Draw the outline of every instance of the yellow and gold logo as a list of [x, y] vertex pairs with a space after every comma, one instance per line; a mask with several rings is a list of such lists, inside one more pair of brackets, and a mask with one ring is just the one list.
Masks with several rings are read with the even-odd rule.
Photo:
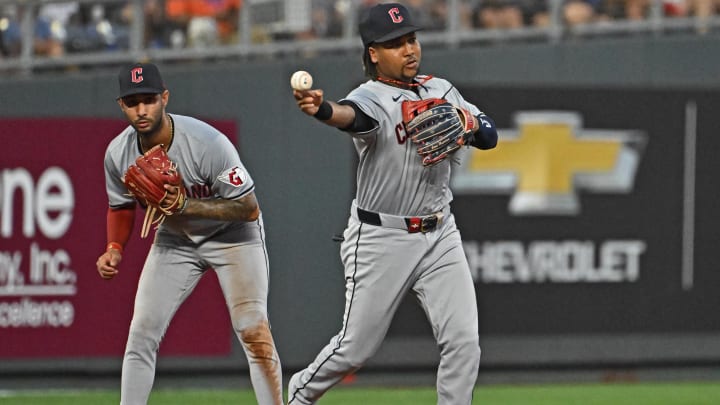
[[642, 131], [610, 129], [586, 129], [582, 127], [582, 118], [578, 113], [561, 111], [529, 111], [516, 113], [514, 119], [517, 129], [499, 129], [500, 139], [496, 148], [488, 151], [470, 149], [453, 175], [452, 186], [454, 194], [512, 193], [509, 208], [513, 215], [576, 215], [581, 211], [577, 194], [579, 190], [597, 193], [629, 193], [633, 187], [635, 175], [647, 137]]

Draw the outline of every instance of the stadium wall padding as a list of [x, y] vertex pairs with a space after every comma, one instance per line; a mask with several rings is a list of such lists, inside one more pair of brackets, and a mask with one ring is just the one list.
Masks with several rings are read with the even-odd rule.
[[[460, 168], [471, 184], [456, 194], [453, 207], [471, 259], [478, 295], [483, 367], [511, 367], [690, 364], [720, 361], [720, 322], [715, 314], [720, 299], [713, 287], [718, 285], [717, 254], [719, 193], [713, 175], [719, 169], [712, 153], [720, 149], [715, 132], [720, 125], [720, 76], [712, 68], [720, 63], [720, 42], [716, 36], [680, 36], [613, 38], [561, 42], [516, 44], [500, 42], [491, 46], [424, 50], [423, 72], [450, 79], [466, 98], [496, 119], [502, 137], [498, 149], [527, 135], [517, 124], [521, 113], [535, 113], [534, 117], [575, 117], [582, 125], [568, 127], [572, 141], [587, 136], [609, 139], [624, 148], [636, 166], [622, 187], [609, 184], [618, 171], [571, 189], [577, 211], [572, 214], [549, 213], [530, 206], [511, 212], [510, 203], [518, 187], [500, 189], [483, 182], [482, 156], [472, 154], [482, 169]], [[251, 172], [265, 220], [271, 270], [269, 308], [272, 327], [284, 367], [291, 370], [304, 367], [340, 328], [344, 302], [344, 282], [338, 244], [331, 238], [344, 230], [355, 181], [355, 153], [347, 136], [300, 113], [288, 88], [290, 75], [298, 69], [308, 70], [329, 99], [338, 100], [364, 80], [359, 54], [350, 52], [308, 58], [264, 58], [240, 62], [210, 60], [160, 65], [170, 93], [169, 112], [234, 123], [241, 158]], [[0, 79], [0, 122], [22, 119], [122, 119], [115, 98], [117, 87], [116, 68], [76, 69], [35, 76], [6, 76]], [[438, 355], [423, 314], [409, 297], [399, 309], [385, 343], [368, 368], [434, 368]], [[101, 370], [118, 371], [128, 316], [110, 339], [118, 342], [116, 354], [87, 355], [57, 351], [51, 356], [9, 356], [0, 363], [0, 373]], [[206, 353], [160, 356], [159, 370], [245, 370], [243, 352], [235, 341], [229, 355], [219, 356]], [[0, 171], [11, 169], [7, 156], [30, 155], [43, 144], [18, 142], [23, 131], [0, 125]], [[107, 126], [98, 126], [98, 135], [91, 130], [78, 133], [67, 147], [100, 157], [105, 151], [93, 137], [109, 138]], [[569, 269], [564, 275], [532, 267], [541, 260], [562, 260]], [[73, 264], [78, 277], [97, 277], [94, 260]], [[102, 241], [87, 247], [102, 249], [104, 226], [88, 230], [87, 241]], [[194, 334], [226, 334], [232, 340], [230, 328], [195, 329]], [[104, 210], [105, 196], [102, 187], [96, 187], [96, 205]], [[0, 252], [8, 253], [8, 237], [0, 237]], [[0, 341], [18, 330], [0, 328]], [[492, 268], [491, 253], [503, 261]], [[53, 342], [52, 334], [65, 332], [50, 329], [46, 342]], [[20, 299], [7, 294], [0, 299], [7, 302]], [[570, 270], [584, 271], [585, 276], [568, 275]], [[11, 238], [25, 238], [17, 228]]]

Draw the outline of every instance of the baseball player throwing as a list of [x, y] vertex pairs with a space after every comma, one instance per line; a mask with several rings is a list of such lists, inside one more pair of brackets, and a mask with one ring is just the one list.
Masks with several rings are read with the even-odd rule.
[[449, 186], [452, 159], [462, 144], [482, 149], [495, 148], [498, 136], [493, 120], [463, 98], [449, 82], [441, 78], [419, 75], [421, 48], [415, 32], [419, 30], [404, 6], [393, 3], [373, 6], [358, 27], [364, 47], [363, 64], [369, 80], [352, 91], [337, 103], [324, 100], [322, 89], [295, 90], [293, 94], [302, 112], [350, 135], [358, 154], [357, 189], [341, 248], [346, 284], [346, 302], [342, 328], [321, 351], [311, 364], [291, 377], [288, 389], [288, 405], [313, 404], [328, 390], [345, 376], [357, 370], [375, 353], [389, 328], [393, 316], [406, 293], [412, 293], [424, 310], [431, 325], [441, 355], [437, 378], [438, 405], [470, 405], [480, 360], [476, 295], [458, 229], [449, 207], [452, 197]]
[[[124, 247], [132, 230], [137, 200], [161, 215], [149, 220], [160, 223], [140, 277], [122, 368], [121, 405], [146, 404], [153, 384], [159, 344], [176, 310], [191, 293], [204, 273], [211, 268], [216, 272], [230, 315], [233, 328], [248, 358], [251, 380], [259, 405], [278, 405], [283, 404], [281, 366], [268, 323], [267, 306], [269, 266], [262, 218], [254, 192], [255, 185], [233, 145], [226, 136], [206, 123], [190, 117], [166, 113], [169, 96], [156, 65], [145, 63], [123, 67], [119, 74], [120, 93], [118, 103], [130, 125], [111, 141], [106, 151], [104, 162], [109, 209], [107, 213], [107, 250], [97, 260], [97, 269], [103, 279], [111, 279], [118, 275]], [[160, 167], [162, 174], [182, 179], [182, 186], [164, 185], [159, 197], [160, 203], [152, 202], [152, 181], [142, 177], [142, 171], [153, 165]]]

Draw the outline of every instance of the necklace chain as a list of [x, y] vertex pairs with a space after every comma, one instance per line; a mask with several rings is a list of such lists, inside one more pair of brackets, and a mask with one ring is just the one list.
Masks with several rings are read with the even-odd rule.
[[170, 143], [171, 144], [174, 138], [174, 121], [170, 115], [168, 113], [167, 115], [170, 122], [171, 129], [170, 140], [168, 144], [168, 147]]
[[384, 83], [401, 87], [405, 87], [409, 88], [418, 87], [422, 85], [429, 80], [433, 78], [432, 74], [422, 77], [421, 81], [417, 82], [414, 81], [409, 83], [393, 79], [389, 79], [377, 76], [377, 80]]

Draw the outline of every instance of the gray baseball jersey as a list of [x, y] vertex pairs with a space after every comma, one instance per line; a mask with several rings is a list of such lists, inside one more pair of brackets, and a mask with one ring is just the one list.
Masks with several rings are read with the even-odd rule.
[[360, 368], [378, 349], [404, 296], [410, 293], [414, 295], [426, 314], [439, 348], [441, 358], [437, 377], [438, 405], [470, 405], [478, 370], [480, 355], [476, 296], [460, 235], [449, 207], [453, 195], [449, 188], [451, 158], [431, 167], [424, 167], [413, 143], [403, 131], [401, 101], [434, 98], [444, 98], [476, 115], [480, 112], [477, 107], [466, 102], [447, 80], [434, 78], [422, 84], [418, 93], [374, 81], [368, 81], [351, 92], [345, 99], [353, 102], [365, 113], [377, 121], [378, 125], [366, 133], [350, 133], [359, 156], [357, 175], [357, 196], [351, 205], [350, 216], [340, 249], [346, 283], [346, 301], [342, 328], [307, 367], [292, 376], [288, 388], [288, 405], [315, 404], [326, 391], [336, 384], [346, 375]]
[[[191, 293], [207, 269], [211, 268], [215, 271], [230, 313], [233, 328], [247, 355], [251, 379], [258, 403], [264, 405], [282, 405], [282, 378], [280, 362], [268, 325], [267, 304], [269, 268], [262, 217], [252, 222], [230, 222], [170, 215], [159, 227], [142, 271], [135, 299], [135, 305], [122, 367], [121, 405], [147, 404], [154, 378], [157, 349], [175, 312]], [[170, 159], [177, 164], [189, 197], [203, 199], [238, 199], [254, 191], [254, 184], [234, 146], [225, 135], [206, 123], [190, 117], [172, 114], [170, 118], [174, 126], [174, 135], [167, 151]], [[109, 143], [105, 157], [106, 186], [110, 207], [119, 207], [134, 203], [121, 179], [127, 169], [141, 153], [136, 132], [131, 125]]]
[[402, 123], [401, 105], [404, 100], [416, 100], [432, 98], [442, 98], [469, 111], [474, 115], [478, 115], [480, 111], [477, 107], [465, 101], [458, 91], [446, 80], [439, 78], [433, 78], [418, 88], [418, 93], [408, 89], [402, 89], [384, 84], [377, 81], [368, 81], [351, 92], [346, 98], [359, 106], [361, 110], [378, 122], [378, 126], [367, 133], [353, 134], [355, 146], [359, 156], [359, 164], [357, 172], [357, 202], [360, 207], [372, 211], [404, 216], [418, 216], [440, 211], [452, 201], [452, 194], [448, 186], [451, 172], [451, 158], [432, 168], [424, 167], [413, 143], [405, 134]]
[[[188, 197], [195, 198], [215, 199], [220, 198], [231, 200], [241, 198], [254, 190], [254, 182], [242, 163], [235, 148], [226, 136], [213, 127], [202, 121], [186, 116], [170, 114], [175, 129], [173, 139], [167, 151], [169, 158], [177, 164], [178, 170], [182, 176]], [[110, 207], [117, 207], [134, 203], [134, 199], [128, 192], [122, 181], [122, 176], [130, 165], [134, 164], [136, 158], [141, 155], [136, 133], [133, 127], [129, 126], [112, 141], [107, 148], [105, 160], [106, 184]], [[228, 227], [243, 224], [216, 220], [171, 216], [166, 218], [160, 227], [161, 231], [185, 236], [197, 243]]]

